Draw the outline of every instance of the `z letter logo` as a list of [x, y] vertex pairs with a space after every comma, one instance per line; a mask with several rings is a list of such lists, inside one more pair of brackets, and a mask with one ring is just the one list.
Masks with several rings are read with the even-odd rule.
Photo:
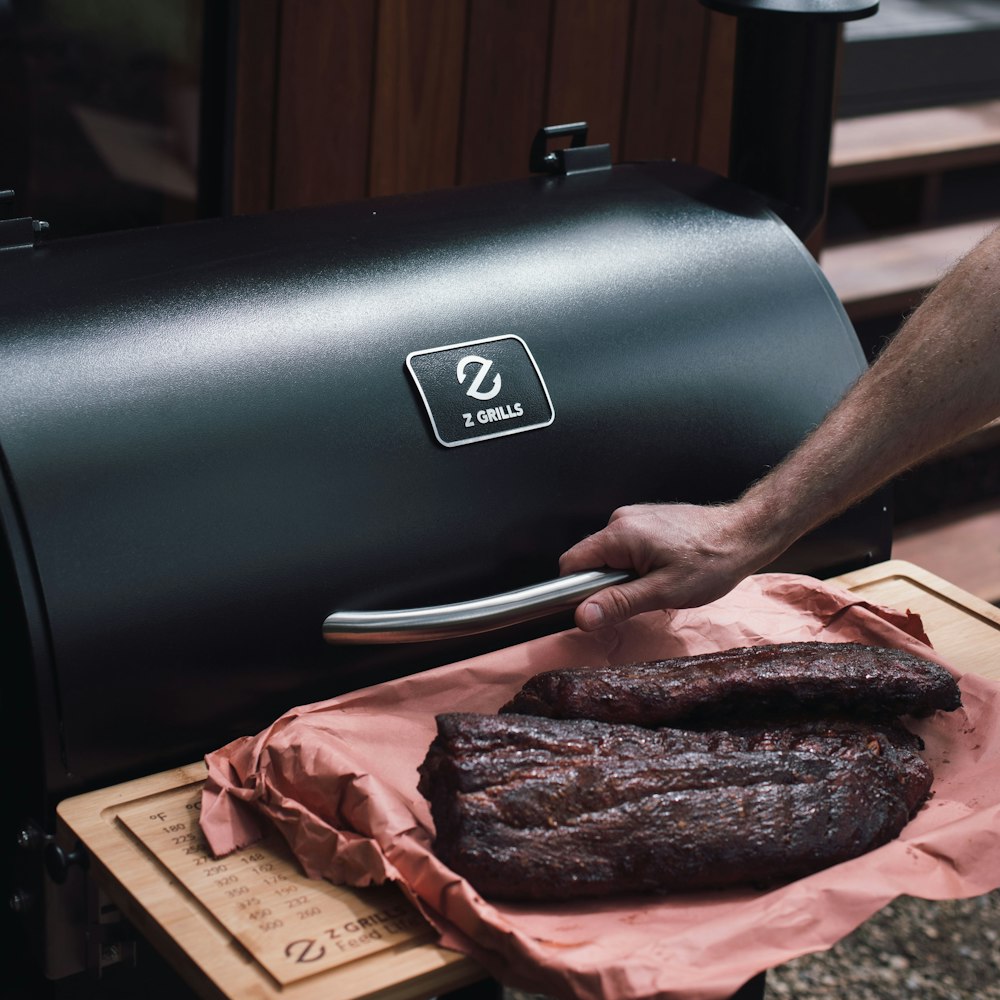
[[466, 393], [470, 397], [482, 400], [489, 400], [496, 396], [501, 390], [501, 377], [499, 373], [494, 375], [492, 387], [489, 391], [482, 391], [481, 387], [493, 365], [492, 361], [476, 355], [468, 355], [459, 361], [456, 371], [457, 380], [461, 384], [465, 383], [467, 365], [478, 364], [480, 367]]

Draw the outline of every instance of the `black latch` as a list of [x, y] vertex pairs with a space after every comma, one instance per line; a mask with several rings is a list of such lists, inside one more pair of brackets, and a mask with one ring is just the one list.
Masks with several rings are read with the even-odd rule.
[[[48, 229], [48, 223], [28, 217], [17, 217], [19, 218], [0, 219], [0, 250], [19, 248], [29, 248], [35, 245], [37, 235]], [[8, 204], [12, 205], [15, 199], [15, 192], [9, 189], [0, 190], [0, 211]]]
[[[533, 141], [528, 165], [532, 172], [569, 175], [610, 169], [612, 164], [610, 144], [586, 145], [588, 126], [586, 121], [540, 128]], [[571, 144], [568, 148], [549, 150], [550, 139], [571, 136]]]

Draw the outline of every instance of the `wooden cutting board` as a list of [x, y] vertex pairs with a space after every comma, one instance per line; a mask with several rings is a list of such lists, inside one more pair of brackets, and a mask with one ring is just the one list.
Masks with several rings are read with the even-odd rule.
[[872, 602], [901, 611], [910, 610], [920, 615], [933, 647], [958, 669], [977, 673], [1000, 681], [1000, 609], [914, 564], [898, 560], [891, 560], [828, 580]]
[[[202, 996], [214, 998], [315, 1000], [420, 999], [482, 979], [483, 971], [472, 961], [436, 945], [431, 929], [398, 890], [388, 886], [359, 891], [304, 878], [283, 842], [275, 837], [216, 861], [207, 853], [197, 822], [205, 765], [198, 763], [65, 800], [58, 808], [60, 841], [68, 850], [78, 838], [88, 850], [91, 876], [114, 903]], [[920, 614], [934, 647], [959, 669], [1000, 679], [1000, 610], [909, 562], [889, 561], [831, 580], [873, 603]]]

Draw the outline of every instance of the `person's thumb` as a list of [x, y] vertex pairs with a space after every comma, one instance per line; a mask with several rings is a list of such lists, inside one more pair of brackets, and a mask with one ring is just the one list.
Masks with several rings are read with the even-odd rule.
[[667, 607], [666, 594], [663, 587], [649, 577], [643, 577], [603, 589], [585, 599], [577, 608], [574, 618], [577, 625], [583, 631], [593, 631], [618, 624], [638, 614]]

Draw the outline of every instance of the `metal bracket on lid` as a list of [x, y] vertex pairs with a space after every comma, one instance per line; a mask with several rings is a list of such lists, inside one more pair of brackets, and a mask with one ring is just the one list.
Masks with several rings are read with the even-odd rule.
[[[48, 223], [28, 217], [0, 219], [0, 250], [30, 248], [35, 246], [37, 235], [44, 232], [48, 229]], [[0, 209], [7, 203], [13, 204], [15, 197], [15, 192], [10, 189], [0, 190]]]
[[[586, 122], [578, 122], [540, 128], [532, 143], [529, 160], [529, 168], [532, 172], [562, 175], [566, 176], [610, 169], [612, 164], [610, 144], [587, 145], [588, 126]], [[570, 147], [550, 151], [549, 144], [552, 139], [571, 136]]]

